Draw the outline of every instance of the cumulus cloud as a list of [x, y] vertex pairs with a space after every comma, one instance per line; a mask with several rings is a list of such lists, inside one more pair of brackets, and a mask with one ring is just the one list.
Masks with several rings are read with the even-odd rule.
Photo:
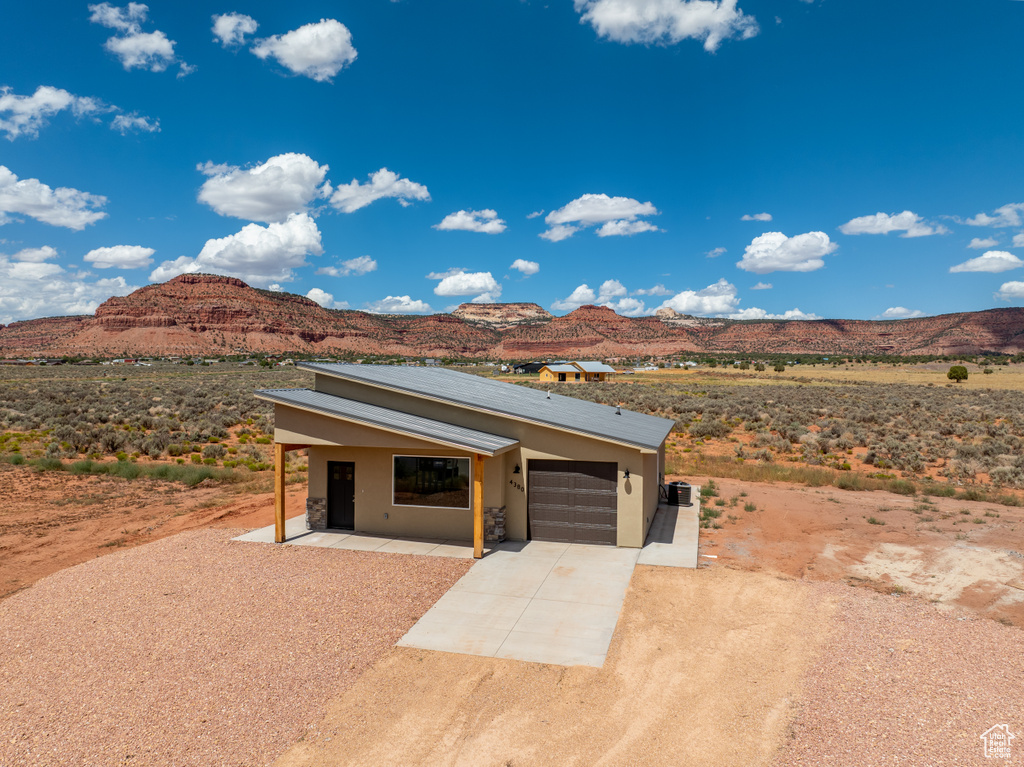
[[20, 179], [5, 166], [0, 165], [0, 226], [12, 220], [7, 214], [23, 214], [47, 224], [79, 230], [107, 216], [106, 212], [98, 210], [108, 202], [106, 197], [83, 192], [74, 188], [62, 187], [54, 189], [36, 179]]
[[671, 295], [673, 292], [661, 284], [658, 284], [651, 288], [645, 289], [639, 289], [635, 291], [635, 295], [660, 296]]
[[554, 301], [550, 308], [555, 311], [572, 311], [584, 305], [597, 304], [597, 294], [585, 283], [578, 286], [567, 298]]
[[491, 208], [478, 211], [470, 211], [462, 210], [449, 214], [438, 224], [432, 228], [445, 231], [457, 230], [493, 234], [502, 233], [506, 228], [506, 222], [498, 217], [496, 211]]
[[104, 2], [87, 6], [91, 13], [90, 21], [115, 30], [120, 34], [109, 38], [104, 45], [105, 49], [117, 57], [125, 70], [142, 69], [160, 73], [176, 62], [180, 65], [179, 77], [190, 73], [195, 68], [177, 59], [174, 48], [176, 43], [168, 38], [162, 31], [142, 32], [142, 24], [148, 20], [148, 5], [132, 2], [122, 8]]
[[331, 190], [324, 178], [330, 166], [319, 164], [305, 154], [287, 153], [272, 157], [262, 164], [248, 168], [208, 163], [197, 166], [197, 170], [209, 177], [200, 188], [198, 199], [221, 215], [248, 220], [268, 222], [281, 222], [291, 214], [306, 211], [313, 200], [329, 196]]
[[642, 202], [628, 197], [611, 197], [605, 194], [585, 194], [545, 216], [545, 222], [550, 228], [539, 236], [552, 242], [556, 242], [569, 238], [580, 229], [601, 224], [598, 230], [598, 236], [629, 235], [645, 231], [659, 231], [654, 225], [639, 219], [646, 216], [656, 215], [660, 213], [651, 202]]
[[368, 183], [362, 184], [354, 178], [351, 183], [338, 186], [329, 200], [336, 209], [347, 213], [351, 213], [366, 206], [379, 199], [386, 198], [397, 198], [400, 204], [404, 206], [410, 205], [412, 200], [430, 201], [431, 197], [426, 186], [402, 177], [386, 168], [382, 168], [371, 175]]
[[992, 247], [999, 244], [998, 240], [994, 238], [972, 238], [967, 247], [970, 249], [984, 249]]
[[924, 316], [923, 312], [919, 310], [911, 310], [905, 307], [898, 306], [888, 308], [880, 315], [875, 318], [880, 320], [893, 319], [904, 319]]
[[[43, 246], [39, 248], [26, 248], [6, 257], [14, 261], [36, 263], [41, 263], [53, 258], [57, 258], [58, 253], [52, 246]], [[0, 257], [4, 257], [1, 253]]]
[[519, 258], [515, 260], [510, 267], [511, 269], [519, 271], [526, 277], [530, 276], [539, 272], [540, 266], [538, 262], [531, 261]]
[[222, 46], [226, 48], [240, 46], [244, 44], [247, 36], [255, 33], [258, 26], [256, 20], [247, 15], [239, 13], [229, 13], [212, 16], [213, 25], [212, 30], [215, 40], [220, 42]]
[[333, 295], [319, 288], [312, 288], [305, 296], [312, 300], [324, 308], [331, 309], [349, 309], [349, 304], [343, 301], [337, 302]]
[[556, 311], [572, 311], [586, 305], [596, 305], [605, 306], [612, 309], [618, 313], [628, 316], [638, 316], [650, 313], [654, 310], [647, 309], [643, 301], [629, 297], [627, 288], [619, 281], [615, 279], [610, 279], [603, 282], [596, 293], [585, 283], [578, 286], [567, 298], [554, 301], [550, 308]]
[[525, 217], [528, 219], [533, 219], [538, 217], [544, 214], [544, 209], [532, 212]]
[[435, 295], [448, 297], [457, 296], [482, 296], [486, 294], [487, 300], [481, 302], [490, 302], [501, 295], [502, 288], [490, 272], [470, 272], [459, 270], [452, 270], [443, 274], [432, 273], [429, 278], [441, 280], [434, 290]]
[[351, 33], [345, 25], [334, 19], [323, 19], [283, 34], [257, 40], [251, 51], [261, 59], [273, 58], [292, 73], [308, 77], [319, 82], [328, 82], [344, 67], [356, 60], [357, 52], [352, 43]]
[[742, 320], [818, 320], [822, 318], [818, 315], [804, 312], [797, 308], [785, 311], [782, 314], [770, 313], [763, 309], [756, 307], [751, 307], [728, 315], [729, 319]]
[[1011, 301], [1024, 299], [1024, 282], [1018, 281], [1010, 281], [1002, 284], [998, 292], [993, 295], [996, 299]]
[[152, 248], [137, 246], [120, 245], [116, 246], [96, 248], [90, 251], [83, 257], [84, 261], [90, 263], [95, 267], [100, 269], [113, 268], [131, 269], [149, 266], [154, 261], [151, 257], [156, 251]]
[[1014, 235], [1012, 242], [1012, 247], [1024, 247], [1024, 233], [1020, 233]]
[[381, 300], [366, 304], [366, 310], [371, 313], [380, 314], [395, 314], [428, 313], [432, 312], [430, 305], [420, 300], [413, 300], [409, 295], [399, 296], [389, 296]]
[[94, 114], [107, 110], [101, 102], [93, 98], [77, 96], [65, 90], [49, 86], [39, 86], [31, 96], [21, 96], [16, 94], [8, 87], [0, 87], [0, 129], [10, 141], [22, 136], [36, 139], [40, 129], [47, 124], [47, 119], [66, 110], [71, 112], [76, 118]]
[[981, 212], [975, 217], [965, 220], [965, 224], [973, 226], [986, 226], [998, 228], [1024, 226], [1024, 203], [1012, 203], [997, 208], [992, 216]]
[[376, 270], [378, 266], [377, 261], [369, 256], [366, 255], [343, 261], [339, 267], [323, 267], [317, 270], [316, 274], [337, 277], [351, 276], [349, 275], [359, 276]]
[[305, 256], [322, 254], [321, 235], [314, 221], [307, 213], [291, 214], [284, 222], [272, 223], [265, 227], [255, 224], [248, 224], [237, 233], [221, 238], [208, 240], [197, 257], [182, 256], [172, 261], [165, 261], [150, 274], [150, 281], [162, 282], [180, 274], [200, 272], [235, 276], [253, 285], [265, 287], [278, 282], [286, 282], [292, 280], [292, 270], [305, 265]]
[[1003, 251], [989, 251], [980, 256], [966, 261], [960, 264], [950, 267], [949, 272], [953, 273], [976, 272], [999, 273], [1024, 266], [1024, 261], [1009, 252]]
[[768, 290], [773, 288], [773, 285], [771, 283], [759, 282], [750, 288], [752, 290]]
[[724, 247], [717, 247], [705, 253], [708, 258], [715, 258], [727, 252], [727, 249]]
[[[114, 295], [126, 295], [138, 288], [130, 285], [121, 277], [92, 281], [67, 273], [60, 265], [44, 262], [50, 255], [40, 258], [38, 252], [25, 257], [26, 250], [10, 258], [0, 255], [0, 323], [7, 324], [11, 322], [48, 316], [92, 314], [100, 303]], [[49, 251], [53, 248], [41, 248], [34, 251]]]
[[706, 51], [714, 52], [724, 40], [731, 38], [748, 39], [756, 35], [759, 30], [756, 20], [737, 9], [737, 0], [574, 0], [575, 10], [581, 14], [581, 23], [589, 23], [600, 36], [619, 43], [674, 44], [686, 39], [702, 40]]
[[680, 313], [695, 315], [726, 315], [735, 311], [739, 303], [736, 287], [723, 278], [699, 291], [686, 290], [679, 293], [663, 302], [660, 308], [670, 308]]
[[757, 274], [764, 274], [777, 271], [810, 272], [824, 267], [823, 257], [835, 251], [837, 247], [824, 232], [810, 232], [790, 238], [780, 232], [768, 232], [757, 237], [746, 247], [742, 260], [737, 263], [738, 268]]
[[903, 231], [900, 237], [909, 238], [949, 233], [948, 229], [944, 226], [926, 222], [918, 215], [908, 210], [898, 214], [887, 214], [882, 212], [852, 219], [838, 228], [841, 232], [848, 235], [871, 234], [887, 234], [894, 231]]
[[159, 121], [140, 115], [135, 112], [127, 114], [120, 114], [114, 117], [109, 127], [125, 136], [130, 132], [144, 132], [148, 133], [161, 132]]
[[751, 214], [745, 214], [741, 217], [741, 221], [748, 221], [769, 222], [773, 219], [772, 215], [766, 212]]

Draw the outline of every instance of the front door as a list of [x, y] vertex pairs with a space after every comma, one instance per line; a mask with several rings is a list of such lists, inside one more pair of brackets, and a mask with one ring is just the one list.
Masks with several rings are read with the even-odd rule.
[[328, 480], [327, 497], [328, 503], [327, 524], [328, 528], [354, 530], [354, 501], [355, 491], [353, 462], [343, 462], [329, 461], [327, 466], [328, 470]]

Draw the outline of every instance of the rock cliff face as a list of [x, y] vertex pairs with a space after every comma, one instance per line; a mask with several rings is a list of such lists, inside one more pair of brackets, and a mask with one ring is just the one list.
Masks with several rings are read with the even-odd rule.
[[857, 354], [975, 354], [985, 351], [1014, 354], [1024, 351], [1024, 309], [1012, 308], [894, 321], [823, 320], [817, 321], [737, 321], [688, 317], [666, 309], [652, 317], [626, 318], [605, 307], [585, 306], [563, 317], [554, 317], [535, 304], [464, 304], [452, 314], [425, 316], [374, 315], [365, 312], [329, 310], [304, 297], [255, 289], [235, 278], [184, 274], [165, 283], [145, 287], [128, 296], [111, 298], [91, 316], [44, 318], [0, 326], [0, 357], [81, 355], [86, 356], [153, 356], [260, 352], [273, 353], [302, 352], [327, 355], [343, 353], [517, 359], [564, 357], [596, 358], [708, 351]]

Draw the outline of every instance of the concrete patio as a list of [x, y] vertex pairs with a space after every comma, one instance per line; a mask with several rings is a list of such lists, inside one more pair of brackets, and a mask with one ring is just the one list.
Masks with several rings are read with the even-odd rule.
[[[699, 488], [694, 487], [692, 507], [660, 506], [643, 549], [634, 549], [536, 541], [499, 543], [485, 550], [485, 554], [400, 640], [397, 646], [562, 665], [603, 665], [635, 565], [696, 568], [699, 527]], [[355, 533], [306, 531], [304, 516], [286, 520], [287, 545], [304, 545], [342, 549], [469, 558], [473, 556], [472, 542], [381, 537]], [[273, 543], [275, 530], [272, 525], [235, 538], [240, 541]]]

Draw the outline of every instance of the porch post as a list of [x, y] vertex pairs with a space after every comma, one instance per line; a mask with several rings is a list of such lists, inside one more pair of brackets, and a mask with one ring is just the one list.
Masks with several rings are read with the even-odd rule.
[[483, 555], [484, 533], [483, 506], [483, 477], [484, 455], [474, 454], [474, 503], [473, 507], [474, 531], [474, 558], [481, 559]]
[[275, 542], [284, 543], [286, 539], [285, 530], [286, 503], [285, 490], [285, 484], [286, 444], [276, 442], [274, 447], [275, 453]]

